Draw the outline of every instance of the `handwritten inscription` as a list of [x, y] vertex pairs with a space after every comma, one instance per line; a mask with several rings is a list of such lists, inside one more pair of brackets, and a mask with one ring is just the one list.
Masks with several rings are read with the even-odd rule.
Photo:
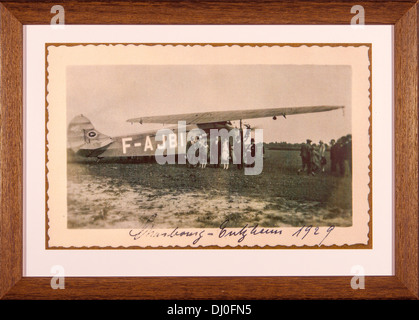
[[136, 232], [132, 230], [130, 230], [129, 235], [135, 240], [137, 240], [143, 237], [149, 237], [153, 238], [157, 237], [174, 238], [190, 238], [193, 240], [192, 244], [197, 244], [199, 241], [204, 235], [206, 231], [204, 230], [191, 232], [189, 231], [182, 231], [178, 229], [178, 227], [177, 227], [170, 232], [160, 232], [156, 230], [148, 229], [141, 229], [140, 231]]
[[238, 238], [237, 242], [241, 242], [249, 235], [255, 236], [260, 235], [269, 235], [267, 234], [281, 235], [283, 230], [264, 228], [260, 228], [257, 223], [256, 225], [252, 227], [247, 224], [238, 231], [228, 230], [227, 227], [229, 220], [226, 220], [226, 221], [222, 223], [220, 227], [219, 238], [234, 237], [238, 237]]
[[320, 238], [322, 240], [317, 245], [321, 245], [323, 242], [330, 234], [335, 228], [335, 226], [329, 226], [326, 231], [326, 234], [320, 232], [320, 228], [318, 227], [314, 227], [311, 225], [307, 226], [303, 225], [305, 226], [300, 227], [297, 231], [292, 234], [292, 237], [300, 238], [302, 240], [308, 236], [309, 235], [316, 236]]
[[290, 236], [298, 239], [303, 240], [307, 237], [314, 237], [318, 240], [317, 245], [321, 246], [324, 241], [331, 233], [335, 228], [335, 226], [330, 226], [325, 229], [312, 225], [300, 227], [297, 231], [293, 228], [294, 233], [290, 234], [286, 228], [272, 228], [262, 227], [257, 224], [250, 226], [247, 224], [239, 228], [235, 228], [227, 227], [231, 221], [227, 220], [222, 223], [218, 229], [204, 229], [182, 230], [177, 227], [169, 231], [154, 229], [154, 221], [157, 215], [150, 216], [142, 227], [136, 230], [130, 230], [129, 233], [133, 240], [138, 240], [144, 238], [166, 238], [171, 239], [180, 238], [189, 239], [193, 245], [197, 245], [204, 237], [217, 237], [220, 239], [232, 239], [238, 243], [243, 243], [248, 237], [274, 236], [279, 237]]

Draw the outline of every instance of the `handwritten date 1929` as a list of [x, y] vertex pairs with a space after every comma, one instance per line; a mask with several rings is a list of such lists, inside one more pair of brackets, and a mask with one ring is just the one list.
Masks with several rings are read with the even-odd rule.
[[320, 227], [313, 227], [312, 225], [306, 226], [304, 225], [291, 235], [294, 237], [300, 238], [301, 240], [303, 239], [310, 234], [310, 235], [318, 237], [322, 240], [318, 243], [319, 247], [323, 242], [330, 234], [335, 228], [335, 226], [329, 226], [326, 230], [326, 234], [320, 230]]

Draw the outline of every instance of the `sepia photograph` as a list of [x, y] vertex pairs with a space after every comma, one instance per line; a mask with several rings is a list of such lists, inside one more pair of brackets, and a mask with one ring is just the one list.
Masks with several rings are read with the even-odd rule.
[[[353, 155], [354, 95], [354, 67], [350, 64], [314, 63], [308, 54], [318, 55], [322, 47], [286, 47], [288, 56], [296, 54], [303, 63], [269, 63], [270, 54], [278, 61], [277, 51], [270, 53], [269, 48], [280, 50], [282, 46], [264, 47], [255, 46], [231, 48], [224, 46], [148, 46], [133, 46], [141, 49], [151, 63], [116, 63], [112, 60], [86, 64], [68, 64], [63, 69], [65, 110], [61, 107], [60, 132], [65, 133], [65, 173], [65, 229], [70, 230], [127, 230], [133, 241], [150, 237], [172, 239], [174, 235], [196, 235], [194, 245], [205, 234], [221, 236], [222, 232], [242, 240], [249, 234], [283, 234], [283, 230], [320, 230], [330, 230], [354, 227], [353, 189], [354, 185]], [[50, 46], [55, 49], [64, 47], [67, 51], [100, 49], [105, 55], [116, 47], [84, 46]], [[362, 140], [369, 146], [368, 127], [364, 127]], [[243, 62], [232, 57], [245, 49]], [[367, 52], [368, 47], [349, 47]], [[368, 115], [369, 103], [361, 115]], [[257, 59], [246, 59], [246, 55], [257, 56]], [[207, 59], [197, 59], [204, 52]], [[367, 158], [359, 163], [368, 165]], [[166, 62], [159, 54], [169, 57]]]
[[[351, 68], [346, 66], [290, 65], [197, 65], [167, 66], [76, 66], [67, 68], [68, 162], [67, 166], [68, 228], [115, 228], [138, 227], [150, 220], [157, 227], [218, 227], [226, 220], [230, 226], [238, 227], [246, 224], [270, 227], [310, 225], [350, 226], [352, 222], [351, 121]], [[256, 163], [243, 164], [247, 151], [255, 158], [255, 129], [262, 130], [262, 171], [249, 176], [244, 170]], [[156, 161], [156, 150], [167, 148], [174, 146], [174, 162], [161, 164]], [[167, 129], [172, 131], [165, 141], [156, 141], [157, 131]], [[212, 129], [230, 132], [229, 140], [210, 134]], [[205, 139], [188, 133], [199, 128], [206, 134]], [[232, 129], [237, 129], [237, 135], [243, 142], [234, 146]], [[243, 139], [243, 131], [251, 135], [251, 144], [245, 145]], [[203, 148], [195, 148], [192, 160], [187, 153], [196, 142]], [[186, 125], [183, 134], [177, 127], [178, 121], [185, 121]]]

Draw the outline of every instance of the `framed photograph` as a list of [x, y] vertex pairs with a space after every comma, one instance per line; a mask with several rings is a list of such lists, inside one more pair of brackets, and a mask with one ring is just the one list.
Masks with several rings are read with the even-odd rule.
[[[70, 1], [54, 8], [47, 2], [6, 2], [1, 2], [1, 152], [1, 276], [0, 294], [5, 299], [110, 299], [337, 299], [418, 298], [417, 147], [417, 4], [413, 2], [385, 2], [385, 10], [380, 10], [381, 2], [369, 2], [361, 7], [344, 2], [274, 2], [260, 6], [255, 17], [255, 3], [244, 1], [191, 2], [188, 7], [173, 3], [110, 2], [97, 13], [97, 3]], [[289, 12], [279, 17], [273, 12]]]
[[[90, 247], [165, 248], [284, 247], [371, 247], [371, 204], [367, 202], [370, 191], [369, 156], [371, 117], [370, 82], [371, 46], [363, 44], [350, 44], [346, 46], [293, 44], [269, 45], [175, 45], [171, 44], [135, 45], [78, 45], [72, 44], [46, 44], [47, 78], [47, 222], [47, 248]], [[99, 116], [104, 120], [95, 127], [90, 119]], [[112, 128], [113, 132], [104, 133], [105, 127]], [[98, 64], [97, 56], [106, 57]], [[68, 128], [66, 134], [58, 128]], [[172, 114], [166, 114], [169, 106]], [[68, 144], [67, 152], [62, 146]]]

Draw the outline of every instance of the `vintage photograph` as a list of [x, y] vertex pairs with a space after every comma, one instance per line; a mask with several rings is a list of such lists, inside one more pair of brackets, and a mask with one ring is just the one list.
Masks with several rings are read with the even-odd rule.
[[[54, 143], [49, 147], [48, 162], [61, 161], [61, 196], [62, 228], [70, 232], [101, 232], [105, 235], [121, 234], [140, 246], [146, 246], [157, 238], [161, 246], [178, 245], [177, 239], [190, 238], [184, 246], [202, 244], [206, 234], [207, 245], [218, 246], [247, 243], [253, 245], [281, 245], [284, 237], [293, 238], [290, 243], [323, 233], [319, 241], [312, 243], [318, 246], [333, 232], [340, 230], [354, 230], [361, 215], [363, 223], [363, 240], [370, 220], [370, 207], [362, 201], [362, 212], [354, 205], [356, 197], [368, 198], [369, 166], [369, 86], [355, 92], [354, 84], [369, 84], [369, 46], [347, 46], [348, 50], [361, 52], [363, 70], [344, 59], [345, 47], [272, 46], [268, 47], [244, 46], [233, 48], [226, 46], [167, 46], [155, 45], [119, 46], [117, 54], [114, 46], [51, 46], [47, 54], [52, 55], [62, 49], [57, 59], [49, 61], [49, 82], [60, 87], [56, 91], [51, 84], [47, 108], [51, 125], [47, 138], [55, 136], [53, 127], [57, 126], [60, 153], [66, 157], [58, 160], [54, 154]], [[86, 63], [63, 63], [62, 55], [99, 55]], [[61, 71], [56, 71], [63, 83], [54, 78], [54, 67], [62, 63]], [[64, 105], [55, 104], [54, 95], [61, 91], [65, 95], [58, 98]], [[138, 56], [124, 60], [124, 54], [130, 57], [138, 50]], [[48, 218], [55, 214], [49, 205]], [[107, 245], [123, 244], [116, 239]], [[354, 178], [358, 172], [364, 173], [361, 178]], [[49, 199], [54, 201], [54, 194], [49, 194]]]
[[[116, 228], [139, 227], [151, 218], [155, 227], [218, 227], [226, 220], [230, 226], [238, 227], [246, 224], [270, 227], [310, 225], [350, 226], [352, 222], [351, 121], [351, 69], [346, 66], [233, 65], [215, 66], [209, 65], [162, 66], [72, 66], [67, 69], [67, 106], [68, 132], [67, 185], [68, 228]], [[246, 176], [244, 158], [247, 149], [255, 156], [255, 144], [236, 146], [236, 153], [232, 141], [210, 136], [210, 129], [238, 130], [238, 137], [243, 136], [243, 129], [247, 129], [254, 140], [255, 128], [263, 130], [262, 155], [263, 168], [259, 174]], [[170, 128], [173, 132], [165, 142], [175, 145], [175, 163], [158, 164], [155, 159], [158, 146], [166, 147], [162, 141], [156, 141], [156, 133], [163, 128]], [[186, 157], [186, 163], [178, 164], [195, 142], [204, 146], [195, 150], [198, 162]], [[189, 135], [193, 140], [187, 140], [188, 133], [198, 127], [206, 133], [205, 139]], [[186, 125], [183, 135], [177, 127], [178, 121], [185, 121]], [[214, 162], [209, 158], [215, 153]], [[133, 120], [129, 123], [131, 117], [141, 117]], [[179, 112], [185, 115], [175, 117]], [[182, 143], [186, 148], [180, 150]]]

